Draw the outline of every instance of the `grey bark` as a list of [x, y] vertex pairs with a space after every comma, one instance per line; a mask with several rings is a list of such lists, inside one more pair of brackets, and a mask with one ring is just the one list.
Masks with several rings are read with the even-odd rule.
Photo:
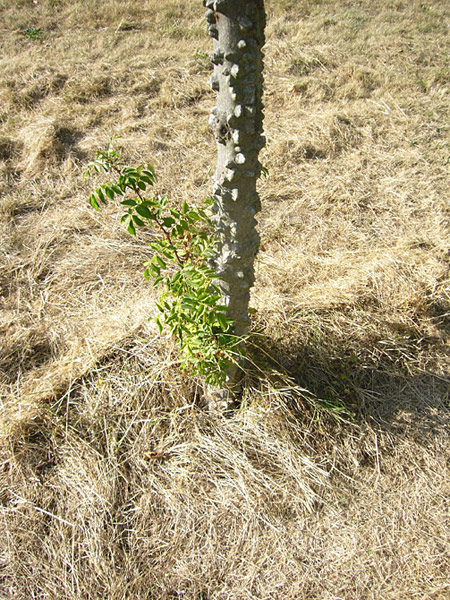
[[[263, 58], [262, 47], [265, 41], [264, 32], [266, 18], [263, 0], [202, 0], [207, 9], [205, 14], [208, 24], [208, 33], [213, 39], [213, 52], [210, 59], [215, 64], [210, 86], [217, 91], [217, 103], [211, 112], [210, 123], [217, 142], [218, 157], [217, 166], [213, 180], [214, 217], [219, 239], [217, 252], [211, 263], [220, 276], [218, 283], [225, 303], [228, 307], [228, 315], [235, 323], [234, 333], [238, 336], [245, 336], [248, 332], [250, 321], [248, 312], [250, 289], [254, 282], [254, 260], [259, 248], [259, 238], [256, 228], [255, 215], [260, 208], [259, 196], [256, 190], [256, 182], [261, 172], [258, 155], [265, 142], [262, 132], [263, 114], [262, 94], [263, 86]], [[241, 375], [240, 366], [232, 365], [227, 374], [227, 389], [236, 392]]]

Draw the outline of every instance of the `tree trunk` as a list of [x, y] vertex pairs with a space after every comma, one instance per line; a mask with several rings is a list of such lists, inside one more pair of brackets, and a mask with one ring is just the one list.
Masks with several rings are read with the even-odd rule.
[[[235, 325], [234, 332], [237, 337], [246, 336], [249, 328], [249, 291], [254, 282], [254, 259], [259, 247], [259, 238], [256, 228], [255, 214], [260, 208], [259, 196], [256, 190], [256, 182], [261, 172], [258, 155], [265, 142], [262, 132], [263, 113], [262, 95], [263, 79], [262, 72], [265, 17], [264, 0], [202, 0], [207, 9], [208, 33], [213, 39], [213, 52], [210, 58], [215, 66], [210, 85], [217, 93], [217, 106], [211, 112], [210, 123], [217, 142], [218, 153], [217, 166], [213, 180], [214, 218], [218, 233], [219, 243], [212, 265], [220, 276], [218, 283], [222, 293], [223, 301], [228, 307], [228, 316], [233, 319]], [[231, 365], [227, 374], [226, 383], [227, 390], [222, 390], [222, 399], [237, 394], [242, 373], [241, 366]]]

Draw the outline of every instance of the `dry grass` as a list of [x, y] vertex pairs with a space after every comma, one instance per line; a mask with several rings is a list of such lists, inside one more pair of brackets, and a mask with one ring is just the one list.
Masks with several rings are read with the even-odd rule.
[[[263, 207], [259, 220], [262, 243], [253, 298], [257, 347], [242, 407], [224, 419], [213, 419], [201, 409], [200, 387], [178, 374], [176, 354], [169, 342], [159, 339], [147, 317], [153, 313], [153, 292], [143, 283], [140, 265], [148, 238], [131, 239], [120, 228], [114, 206], [97, 215], [87, 208], [88, 185], [81, 174], [92, 153], [117, 134], [130, 161], [153, 161], [159, 176], [158, 187], [179, 201], [207, 195], [215, 145], [206, 122], [215, 97], [208, 87], [210, 41], [206, 38], [200, 1], [72, 2], [52, 0], [0, 2], [1, 25], [0, 46], [0, 499], [3, 536], [0, 541], [0, 598], [14, 599], [345, 600], [444, 600], [450, 596], [449, 431], [450, 388], [449, 73], [448, 8], [439, 0], [354, 2], [277, 0], [268, 2], [266, 61], [266, 134], [269, 142], [262, 158], [271, 175], [259, 185]], [[40, 27], [42, 39], [31, 39], [23, 31]]]

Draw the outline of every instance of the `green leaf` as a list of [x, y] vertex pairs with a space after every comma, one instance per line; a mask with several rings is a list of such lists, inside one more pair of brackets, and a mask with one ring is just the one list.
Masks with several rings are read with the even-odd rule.
[[105, 192], [108, 198], [112, 200], [113, 198], [114, 200], [114, 195], [115, 195], [114, 191], [111, 187], [107, 186], [105, 186]]
[[217, 298], [218, 297], [210, 295], [212, 296], [208, 296], [203, 299], [203, 303], [208, 306], [214, 306], [214, 305], [217, 300]]
[[144, 204], [140, 204], [136, 206], [136, 212], [143, 217], [149, 220], [153, 219], [152, 218], [152, 214], [148, 207]]
[[159, 206], [159, 203], [158, 199], [154, 198], [148, 199], [150, 198], [144, 198], [142, 204], [148, 206], [155, 207]]
[[167, 266], [163, 259], [158, 255], [156, 256], [156, 260], [161, 267], [165, 269]]
[[140, 189], [144, 191], [146, 190], [146, 186], [145, 182], [141, 180], [137, 180], [137, 184]]
[[172, 279], [172, 284], [174, 284], [178, 282], [180, 280], [182, 276], [180, 271], [178, 271]]
[[137, 204], [136, 200], [132, 199], [128, 199], [121, 202], [121, 205], [126, 206], [128, 206], [133, 207], [137, 205]]
[[89, 197], [89, 203], [95, 210], [99, 210], [100, 208], [97, 200], [95, 195], [92, 192]]
[[187, 215], [186, 213], [186, 218], [189, 223], [192, 224], [200, 220], [202, 220], [201, 219], [200, 215], [196, 212], [194, 211], [190, 211]]
[[184, 201], [182, 207], [182, 214], [185, 215], [188, 213], [189, 209], [189, 207], [186, 201]]
[[136, 236], [136, 230], [133, 221], [130, 219], [127, 229], [130, 234], [134, 236]]
[[96, 191], [98, 196], [101, 201], [105, 204], [107, 203], [107, 201], [103, 193], [102, 188], [99, 187]]
[[147, 164], [145, 170], [143, 170], [144, 175], [146, 175], [152, 179], [154, 180], [156, 178], [155, 171], [153, 166], [149, 164]]
[[155, 274], [159, 276], [160, 274], [160, 267], [156, 265], [156, 264], [152, 262], [150, 266], [150, 268]]
[[114, 194], [123, 195], [123, 191], [119, 185], [115, 184], [113, 184], [112, 186], [111, 184], [111, 189], [116, 193]]
[[162, 225], [165, 227], [170, 227], [175, 224], [175, 220], [174, 219], [170, 217], [167, 217], [162, 220]]
[[145, 222], [140, 219], [140, 218], [135, 215], [132, 215], [132, 218], [135, 223], [139, 226], [141, 227], [145, 226]]
[[218, 312], [226, 312], [228, 310], [228, 306], [226, 305], [219, 305], [219, 304], [215, 306], [215, 310]]
[[163, 327], [162, 325], [159, 317], [156, 317], [155, 320], [156, 323], [160, 334], [162, 333]]
[[174, 253], [168, 249], [164, 249], [162, 252], [162, 253], [168, 260], [173, 261], [174, 259]]
[[217, 321], [224, 332], [228, 327], [228, 323], [226, 318], [222, 313], [218, 312], [217, 314], [216, 312], [216, 317]]
[[185, 296], [182, 301], [182, 308], [189, 309], [195, 309], [198, 307], [198, 303], [196, 299]]

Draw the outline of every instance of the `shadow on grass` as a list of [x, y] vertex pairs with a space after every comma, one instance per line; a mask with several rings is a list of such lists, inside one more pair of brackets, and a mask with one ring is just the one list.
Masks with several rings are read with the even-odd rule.
[[427, 444], [440, 433], [448, 432], [450, 425], [450, 373], [445, 371], [439, 374], [423, 367], [427, 362], [432, 363], [433, 352], [437, 356], [447, 352], [445, 329], [441, 338], [424, 338], [419, 331], [402, 332], [396, 341], [394, 335], [387, 341], [381, 331], [377, 337], [371, 329], [364, 335], [349, 339], [325, 327], [318, 335], [306, 327], [297, 341], [290, 335], [256, 336], [254, 345], [250, 352], [250, 358], [263, 376], [269, 373], [279, 373], [281, 381], [284, 377], [311, 395], [311, 406], [321, 409], [324, 414], [351, 420], [360, 425], [367, 424], [374, 428], [398, 436], [406, 435], [418, 443]]

